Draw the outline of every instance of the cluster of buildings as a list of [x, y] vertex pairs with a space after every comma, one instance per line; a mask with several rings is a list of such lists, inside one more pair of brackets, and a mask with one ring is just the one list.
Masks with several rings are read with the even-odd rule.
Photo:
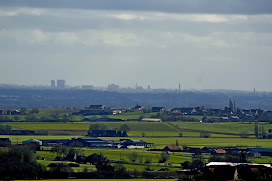
[[272, 149], [266, 148], [243, 148], [245, 149], [234, 147], [205, 147], [201, 148], [191, 147], [183, 147], [183, 149], [178, 146], [166, 146], [165, 148], [161, 149], [151, 149], [147, 151], [160, 151], [175, 152], [179, 152], [198, 153], [209, 153], [212, 155], [228, 155], [239, 156], [242, 154], [243, 154], [248, 157], [252, 157], [253, 156], [257, 158], [261, 157], [262, 156], [272, 156]]
[[[103, 140], [99, 138], [95, 137], [84, 137], [82, 138], [62, 139], [57, 139], [39, 140], [31, 138], [31, 139], [23, 141], [22, 144], [18, 144], [16, 145], [27, 147], [34, 150], [40, 150], [41, 145], [42, 146], [53, 146], [57, 145], [72, 146], [84, 147], [93, 148], [125, 148], [129, 149], [142, 148], [149, 148], [155, 145], [152, 143], [148, 143], [144, 141], [140, 140], [122, 139], [118, 141], [112, 140]], [[6, 146], [11, 145], [11, 141], [7, 138], [0, 138], [0, 145], [4, 145]]]
[[60, 80], [54, 81], [56, 80], [51, 80], [51, 88], [59, 88], [64, 89], [66, 87], [65, 82], [65, 80]]

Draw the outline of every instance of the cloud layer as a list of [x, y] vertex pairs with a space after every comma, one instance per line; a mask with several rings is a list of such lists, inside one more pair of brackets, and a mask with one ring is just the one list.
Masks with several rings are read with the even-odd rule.
[[[159, 1], [155, 7], [150, 5], [156, 1], [148, 1], [148, 3], [127, 4], [117, 0], [115, 4], [104, 1], [86, 1], [82, 4], [74, 6], [74, 0], [64, 5], [62, 2], [45, 1], [11, 1], [5, 2], [1, 1], [0, 16], [0, 83], [45, 84], [49, 84], [50, 79], [66, 79], [68, 83], [73, 85], [86, 84], [92, 84], [102, 86], [112, 83], [120, 84], [122, 86], [132, 86], [136, 83], [145, 87], [150, 84], [152, 88], [178, 88], [178, 82], [182, 83], [182, 88], [211, 89], [209, 88], [222, 89], [266, 90], [272, 91], [269, 79], [272, 75], [270, 68], [272, 64], [270, 60], [272, 49], [272, 16], [265, 6], [259, 5], [253, 8], [257, 11], [235, 13], [228, 8], [236, 2], [239, 7], [243, 5], [242, 1], [224, 1], [229, 4], [223, 12], [223, 6], [215, 1], [211, 1], [201, 9], [192, 7], [198, 7], [200, 2], [194, 1], [168, 1]], [[182, 13], [174, 7], [175, 3], [187, 9]], [[213, 7], [209, 11], [208, 4]], [[213, 12], [221, 9], [220, 13]], [[263, 0], [264, 4], [269, 2]]]
[[20, 6], [37, 8], [61, 8], [78, 9], [101, 10], [118, 10], [141, 11], [155, 11], [171, 13], [175, 12], [176, 13], [211, 14], [271, 14], [272, 10], [272, 4], [271, 0], [260, 0], [262, 1], [254, 0], [220, 0], [222, 1], [214, 0], [149, 0], [113, 0], [76, 0], [78, 1], [70, 0], [48, 0], [44, 1], [30, 0], [13, 0], [11, 1], [0, 1], [0, 6], [12, 7], [16, 7]]

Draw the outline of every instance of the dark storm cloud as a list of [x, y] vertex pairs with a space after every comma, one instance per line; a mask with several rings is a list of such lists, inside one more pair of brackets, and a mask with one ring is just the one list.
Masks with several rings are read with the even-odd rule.
[[26, 7], [49, 8], [75, 8], [82, 9], [105, 10], [124, 10], [147, 11], [159, 11], [163, 12], [186, 13], [201, 13], [224, 14], [272, 14], [272, 0], [207, 0], [75, 0], [48, 0], [44, 1], [34, 0], [13, 0], [11, 1], [0, 1], [0, 6], [11, 7], [22, 6]]

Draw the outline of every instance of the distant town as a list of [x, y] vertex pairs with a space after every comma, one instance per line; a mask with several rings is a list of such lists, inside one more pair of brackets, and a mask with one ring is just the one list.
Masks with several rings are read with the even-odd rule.
[[76, 108], [80, 109], [86, 107], [91, 104], [101, 104], [107, 107], [123, 108], [134, 107], [137, 103], [146, 108], [159, 107], [163, 107], [170, 109], [177, 107], [199, 107], [203, 106], [206, 108], [224, 108], [228, 103], [229, 99], [235, 100], [236, 104], [236, 108], [247, 109], [255, 109], [272, 110], [272, 92], [261, 92], [253, 90], [251, 91], [214, 90], [188, 90], [182, 89], [181, 84], [177, 84], [177, 89], [153, 89], [149, 86], [144, 89], [143, 87], [136, 84], [134, 87], [122, 88], [119, 85], [111, 84], [106, 87], [96, 87], [92, 85], [71, 86], [67, 86], [65, 80], [51, 80], [51, 84], [47, 86], [28, 86], [22, 85], [0, 84], [0, 109], [18, 109], [22, 107], [31, 108], [41, 108], [45, 109], [52, 108]]

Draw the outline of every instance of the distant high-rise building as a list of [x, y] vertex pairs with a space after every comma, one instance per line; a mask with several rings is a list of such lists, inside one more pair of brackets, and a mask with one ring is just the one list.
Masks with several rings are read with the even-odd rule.
[[119, 85], [111, 84], [109, 85], [108, 86], [108, 90], [111, 91], [115, 91], [119, 90]]
[[65, 80], [57, 80], [57, 88], [65, 88]]
[[179, 81], [179, 93], [181, 90], [181, 85]]
[[148, 85], [147, 89], [150, 90], [150, 85]]
[[56, 87], [55, 82], [55, 80], [51, 80], [51, 88], [55, 88]]
[[95, 87], [92, 85], [82, 85], [82, 89], [93, 89]]

